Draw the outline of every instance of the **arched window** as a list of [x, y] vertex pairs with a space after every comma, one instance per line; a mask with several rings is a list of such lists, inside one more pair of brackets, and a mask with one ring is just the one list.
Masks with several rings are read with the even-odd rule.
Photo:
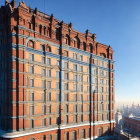
[[80, 41], [78, 37], [75, 37], [74, 40], [74, 47], [79, 48], [80, 48]]
[[46, 51], [51, 52], [51, 47], [47, 45], [46, 47]]
[[106, 54], [104, 53], [100, 53], [100, 56], [104, 57], [105, 58], [106, 58]]
[[48, 135], [48, 140], [52, 140], [52, 135]]
[[35, 138], [30, 138], [27, 140], [35, 140]]
[[70, 45], [70, 39], [69, 35], [66, 35], [65, 40], [65, 44]]
[[90, 48], [90, 53], [94, 52], [93, 51], [93, 46], [90, 42], [89, 46]]
[[29, 21], [29, 29], [31, 29], [31, 23]]
[[42, 31], [42, 25], [39, 25], [39, 32], [41, 35]]
[[83, 42], [83, 50], [86, 51], [86, 44], [87, 43]]
[[29, 40], [27, 46], [33, 48], [34, 48], [34, 42], [31, 40]]
[[51, 35], [51, 30], [48, 26], [47, 32], [47, 36], [50, 37]]
[[44, 27], [44, 35], [46, 35], [46, 27]]
[[102, 136], [103, 134], [103, 128], [101, 127], [99, 128], [98, 129], [98, 136]]
[[59, 40], [59, 30], [57, 29], [56, 28], [55, 33], [56, 40]]

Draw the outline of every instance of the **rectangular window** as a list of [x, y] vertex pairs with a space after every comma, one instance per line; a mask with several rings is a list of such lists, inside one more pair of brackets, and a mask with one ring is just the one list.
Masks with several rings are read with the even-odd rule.
[[30, 79], [30, 87], [34, 87], [34, 79]]
[[47, 58], [47, 65], [51, 65], [51, 59], [49, 58]]
[[68, 73], [64, 73], [64, 79], [68, 80]]
[[77, 71], [77, 65], [75, 63], [73, 66], [74, 71]]
[[76, 59], [77, 59], [77, 54], [75, 53], [73, 53], [73, 58]]
[[59, 78], [59, 71], [56, 71], [56, 78]]
[[56, 65], [59, 66], [60, 62], [59, 60], [56, 60]]
[[74, 77], [74, 81], [77, 81], [77, 75], [75, 73], [73, 79]]
[[79, 87], [79, 91], [82, 92], [83, 92], [83, 85], [80, 85]]
[[44, 106], [46, 105], [42, 106], [42, 114], [46, 114], [46, 106]]
[[83, 80], [83, 75], [79, 75], [79, 81], [82, 82]]
[[68, 58], [68, 51], [64, 50], [64, 56], [67, 56]]
[[66, 62], [64, 62], [64, 68], [67, 69], [68, 69], [68, 63]]
[[59, 82], [56, 82], [56, 89], [59, 89]]
[[46, 76], [46, 70], [44, 69], [42, 69], [42, 76]]
[[50, 101], [51, 101], [51, 93], [48, 93], [47, 96], [47, 100]]
[[51, 89], [51, 83], [52, 82], [48, 81], [47, 86], [48, 89]]
[[77, 95], [75, 93], [73, 96], [73, 101], [77, 101]]
[[59, 54], [59, 49], [56, 49], [56, 53]]
[[46, 80], [42, 80], [42, 88], [46, 88]]
[[80, 62], [81, 61], [83, 61], [83, 56], [81, 54], [79, 57]]
[[79, 69], [80, 72], [83, 72], [83, 66], [80, 66]]
[[68, 90], [69, 89], [68, 84], [69, 83], [65, 83], [64, 86], [64, 90]]
[[59, 94], [56, 94], [56, 101], [59, 101]]
[[48, 125], [51, 125], [51, 117], [49, 117], [48, 120]]
[[34, 101], [34, 93], [31, 93], [30, 96], [30, 101]]
[[42, 57], [42, 63], [45, 64], [45, 57]]
[[51, 77], [51, 70], [46, 71], [48, 72], [47, 75], [49, 77]]
[[45, 46], [44, 45], [40, 45], [40, 50], [44, 52], [45, 50]]
[[50, 105], [48, 106], [47, 107], [47, 113], [51, 113], [51, 105]]
[[29, 66], [29, 72], [33, 74], [34, 72], [34, 66]]
[[64, 94], [64, 100], [67, 101], [68, 101], [68, 94]]
[[74, 84], [74, 91], [77, 91], [78, 87], [77, 89], [77, 84]]
[[34, 54], [29, 54], [29, 59], [30, 61], [34, 61]]
[[30, 115], [34, 115], [34, 106], [30, 106]]
[[65, 123], [68, 124], [68, 115], [66, 115], [65, 118]]

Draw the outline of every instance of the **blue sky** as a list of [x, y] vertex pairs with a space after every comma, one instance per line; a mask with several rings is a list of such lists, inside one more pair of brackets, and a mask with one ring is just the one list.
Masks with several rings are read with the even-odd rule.
[[140, 66], [140, 0], [68, 0], [44, 0], [39, 0], [41, 1], [35, 0], [24, 0], [27, 5], [33, 8], [37, 7], [39, 11], [45, 12], [50, 15], [52, 12], [56, 19], [63, 20], [67, 23], [72, 22], [73, 24], [73, 28], [84, 33], [87, 28], [91, 33], [96, 33], [97, 37], [97, 41], [107, 45], [111, 45], [115, 51], [114, 55], [115, 65], [115, 86], [116, 100], [118, 101], [122, 100], [123, 101], [140, 101], [140, 72], [139, 74]]

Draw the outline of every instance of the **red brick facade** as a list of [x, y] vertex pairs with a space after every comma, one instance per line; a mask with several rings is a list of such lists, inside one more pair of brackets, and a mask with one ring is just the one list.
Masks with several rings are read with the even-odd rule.
[[1, 116], [0, 128], [2, 131], [0, 138], [4, 139], [15, 140], [32, 139], [41, 140], [50, 139], [54, 140], [59, 139], [83, 139], [95, 138], [99, 136], [111, 134], [115, 126], [114, 117], [114, 102], [115, 98], [114, 93], [114, 70], [113, 51], [111, 47], [100, 43], [96, 41], [96, 35], [91, 33], [87, 30], [85, 34], [77, 31], [72, 28], [72, 23], [66, 24], [55, 19], [53, 15], [50, 16], [40, 12], [36, 9], [32, 9], [26, 6], [25, 2], [20, 2], [17, 8], [15, 0], [10, 3], [6, 0], [5, 5], [0, 8], [0, 39], [1, 67], [0, 71], [2, 75], [1, 96], [0, 98], [1, 102], [0, 116]]

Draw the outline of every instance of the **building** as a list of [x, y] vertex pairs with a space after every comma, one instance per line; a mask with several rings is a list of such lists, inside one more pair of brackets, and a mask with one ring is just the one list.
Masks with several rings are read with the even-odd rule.
[[0, 87], [0, 138], [6, 140], [46, 140], [44, 139], [53, 140], [59, 139], [70, 140], [95, 138], [106, 135], [111, 134], [115, 126], [114, 115], [114, 70], [113, 51], [111, 47], [100, 43], [96, 41], [96, 35], [89, 32], [88, 30], [84, 34], [73, 29], [72, 23], [66, 24], [62, 21], [55, 19], [53, 15], [50, 16], [39, 11], [26, 6], [25, 2], [20, 2], [17, 8], [15, 0], [10, 1], [6, 0], [5, 5], [0, 8], [0, 75], [1, 82]]
[[139, 140], [140, 138], [140, 117], [133, 116], [132, 114], [121, 114], [118, 110], [115, 116], [116, 124], [116, 126], [114, 130], [114, 136], [115, 140]]

